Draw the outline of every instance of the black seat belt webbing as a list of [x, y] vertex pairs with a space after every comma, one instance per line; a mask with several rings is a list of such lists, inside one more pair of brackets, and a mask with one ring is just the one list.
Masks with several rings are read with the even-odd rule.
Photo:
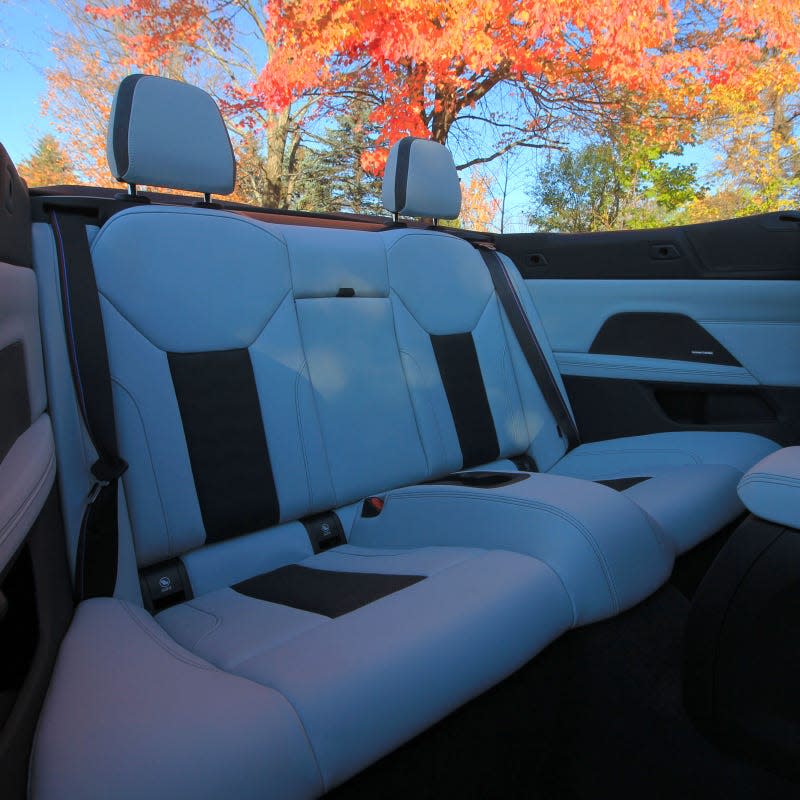
[[580, 444], [579, 434], [550, 367], [533, 330], [509, 275], [497, 252], [485, 247], [477, 247], [489, 271], [495, 290], [507, 316], [530, 369], [556, 422], [559, 432], [566, 442], [568, 451]]
[[86, 429], [99, 457], [90, 469], [96, 482], [87, 500], [77, 549], [75, 582], [77, 599], [113, 595], [116, 586], [118, 547], [118, 483], [128, 466], [118, 452], [110, 373], [100, 303], [86, 227], [97, 221], [81, 214], [53, 210], [50, 217], [55, 239], [60, 273], [62, 304], [67, 345], [76, 396]]

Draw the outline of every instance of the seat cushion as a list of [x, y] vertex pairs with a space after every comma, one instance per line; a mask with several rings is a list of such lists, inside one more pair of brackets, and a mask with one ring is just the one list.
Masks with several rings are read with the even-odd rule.
[[319, 571], [424, 577], [337, 618], [261, 600], [230, 588], [218, 590], [162, 612], [156, 620], [181, 646], [226, 671], [280, 692], [293, 705], [310, 739], [327, 791], [520, 667], [572, 624], [572, 607], [559, 578], [543, 562], [513, 553], [462, 548], [428, 548], [417, 550], [377, 550], [346, 545], [301, 561], [299, 566]]
[[228, 797], [255, 800], [268, 796], [297, 798], [318, 796], [324, 790], [312, 747], [291, 703], [274, 689], [220, 670], [176, 644], [143, 609], [115, 599], [99, 598], [81, 603], [61, 648], [38, 729], [31, 762], [29, 796], [38, 799], [102, 800], [110, 797], [126, 800], [153, 797], [205, 799]]
[[659, 467], [698, 464], [718, 464], [730, 466], [743, 473], [759, 460], [779, 448], [777, 444], [761, 436], [745, 433], [699, 431], [695, 432], [667, 432], [588, 443], [577, 447], [565, 456], [549, 472], [592, 480], [643, 475]]
[[743, 472], [764, 456], [778, 449], [778, 444], [754, 434], [703, 431], [662, 433], [584, 444], [571, 451], [551, 469], [551, 473], [597, 481], [630, 478], [648, 478], [624, 489], [625, 495], [632, 499], [656, 521], [673, 543], [678, 553], [686, 551], [734, 520], [744, 509], [736, 493], [736, 487]]
[[398, 489], [388, 493], [380, 516], [357, 518], [350, 535], [350, 542], [367, 547], [434, 546], [500, 548], [534, 557], [549, 565], [563, 582], [573, 606], [572, 624], [580, 625], [609, 617], [643, 600], [669, 578], [674, 558], [674, 546], [637, 504], [621, 494], [596, 483], [558, 476], [514, 472], [525, 479], [484, 489], [440, 482]]
[[764, 519], [779, 525], [800, 529], [800, 445], [782, 449], [764, 459], [750, 469], [742, 479], [738, 487], [738, 493], [742, 501], [751, 512]]
[[677, 554], [685, 552], [723, 528], [743, 512], [744, 508], [734, 490], [741, 473], [730, 466], [707, 464], [676, 467], [667, 467], [651, 471], [653, 476], [624, 490], [624, 495], [634, 501], [654, 519], [676, 547]]

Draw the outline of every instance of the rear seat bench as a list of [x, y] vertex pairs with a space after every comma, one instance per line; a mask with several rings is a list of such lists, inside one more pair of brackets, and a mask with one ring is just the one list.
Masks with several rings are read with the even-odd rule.
[[[316, 554], [301, 518], [362, 498], [365, 492], [397, 485], [392, 459], [361, 466], [359, 482], [334, 486], [299, 331], [287, 249], [278, 232], [243, 217], [207, 209], [138, 207], [117, 215], [91, 237], [112, 380], [118, 440], [130, 464], [123, 480], [120, 531], [129, 524], [137, 567], [159, 566], [154, 575], [175, 580], [174, 559], [180, 555], [194, 596], [153, 616], [144, 612], [122, 541], [117, 598], [93, 598], [82, 603], [63, 645], [37, 735], [31, 768], [32, 797], [141, 797], [151, 793], [182, 797], [310, 797], [326, 791], [516, 670], [573, 623], [573, 607], [558, 575], [541, 561], [506, 551], [464, 548], [368, 549], [347, 545]], [[69, 381], [60, 309], [54, 289], [55, 248], [49, 230], [39, 225], [35, 244], [51, 380]], [[179, 120], [187, 87], [169, 82], [140, 79], [134, 94], [130, 134], [143, 143], [140, 122], [156, 108], [165, 119], [157, 131], [146, 131], [163, 143]], [[63, 407], [66, 386], [54, 394], [61, 465], [79, 463], [84, 488], [76, 490], [74, 468], [63, 485], [70, 495], [87, 496], [90, 443], [73, 437], [78, 412]], [[206, 153], [183, 147], [193, 171], [173, 186], [206, 192]], [[131, 165], [126, 175], [156, 174], [176, 153], [145, 148], [144, 166]], [[227, 139], [219, 160], [233, 167]], [[211, 100], [193, 91], [192, 103]], [[326, 391], [338, 390], [333, 372]]]
[[[674, 554], [677, 518], [608, 487], [562, 474], [528, 475], [489, 489], [427, 481], [498, 458], [500, 469], [514, 469], [506, 458], [526, 452], [552, 473], [568, 456], [498, 304], [480, 257], [466, 242], [438, 232], [396, 230], [374, 233], [269, 225], [213, 209], [137, 206], [118, 214], [90, 235], [111, 371], [119, 448], [129, 463], [120, 498], [120, 555], [116, 597], [85, 600], [65, 640], [37, 735], [31, 770], [32, 797], [140, 797], [150, 792], [179, 797], [311, 797], [328, 790], [519, 668], [568, 627], [604, 617], [640, 601], [667, 578]], [[222, 120], [207, 95], [177, 82], [137, 75], [117, 97], [111, 121], [110, 162], [118, 178], [205, 193], [233, 188], [233, 163]], [[52, 232], [40, 223], [33, 233], [62, 491], [73, 552], [92, 456], [70, 391]], [[405, 206], [393, 209], [427, 214], [441, 208], [436, 190], [417, 174], [456, 176], [439, 152], [423, 147], [428, 167], [415, 157], [417, 142], [411, 144]], [[153, 578], [189, 579], [172, 600], [143, 611], [136, 568]], [[349, 543], [319, 553], [323, 525], [341, 529]], [[184, 140], [187, 118], [200, 119], [210, 135]], [[703, 503], [718, 471], [712, 464], [703, 466]], [[362, 500], [377, 494], [385, 502], [365, 511]], [[692, 528], [695, 540], [717, 521]], [[465, 391], [456, 407], [453, 385]]]

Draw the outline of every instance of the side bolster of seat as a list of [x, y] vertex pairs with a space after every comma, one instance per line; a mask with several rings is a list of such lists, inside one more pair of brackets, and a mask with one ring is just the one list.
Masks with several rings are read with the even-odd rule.
[[40, 722], [31, 763], [30, 796], [35, 800], [51, 798], [90, 799], [163, 797], [199, 800], [224, 797], [249, 798], [308, 798], [321, 793], [320, 772], [304, 729], [290, 703], [279, 692], [218, 670], [172, 642], [149, 615], [126, 603], [111, 599], [94, 599], [81, 604], [62, 647]]
[[779, 449], [779, 445], [764, 437], [749, 433], [706, 431], [674, 431], [586, 443], [567, 454], [552, 471], [556, 473], [590, 480], [620, 476], [645, 475], [652, 469], [698, 464], [725, 465], [744, 473], [758, 461]]
[[[557, 361], [533, 297], [527, 288], [516, 266], [508, 256], [500, 254], [501, 259], [513, 284], [520, 301], [559, 390], [574, 421], [574, 415], [565, 386], [560, 373]], [[519, 379], [523, 385], [529, 380], [533, 379], [527, 364], [522, 361], [520, 351], [519, 356], [515, 361], [518, 371]], [[504, 318], [508, 338], [513, 336], [508, 320]], [[548, 465], [542, 464], [542, 469], [547, 469]]]
[[9, 565], [42, 509], [55, 480], [55, 455], [51, 424], [48, 416], [44, 413], [17, 439], [0, 463], [0, 571]]
[[752, 513], [774, 523], [800, 529], [800, 446], [784, 448], [766, 457], [749, 470], [739, 483], [738, 492], [742, 501]]
[[520, 482], [491, 489], [480, 489], [449, 485], [424, 485], [395, 490], [386, 495], [384, 508], [378, 517], [357, 517], [349, 540], [355, 545], [379, 547], [435, 545], [446, 546], [488, 546], [523, 553], [545, 562], [558, 574], [572, 600], [575, 626], [612, 616], [646, 598], [670, 576], [675, 550], [648, 516], [633, 501], [606, 486], [540, 473]]
[[[47, 384], [47, 393], [55, 443], [59, 494], [67, 541], [67, 549], [71, 571], [74, 571], [75, 558], [86, 500], [94, 481], [89, 469], [97, 456], [85, 430], [75, 397], [65, 336], [60, 289], [60, 281], [53, 234], [49, 224], [39, 222], [33, 224], [33, 251], [38, 291], [38, 300]], [[134, 602], [140, 602], [141, 598], [125, 495], [120, 483], [120, 543], [116, 596]], [[96, 228], [87, 228], [90, 241], [96, 233]]]
[[715, 533], [734, 520], [743, 512], [743, 507], [734, 490], [741, 473], [730, 466], [713, 464], [702, 464], [659, 469], [648, 472], [654, 476], [637, 483], [624, 491], [625, 495], [636, 503], [655, 519], [665, 533], [675, 544], [678, 553], [685, 552]]
[[55, 244], [50, 226], [45, 223], [33, 223], [33, 253], [39, 293], [39, 307], [50, 410], [55, 438], [60, 496], [67, 540], [67, 550], [73, 570], [85, 500], [92, 486], [90, 468], [95, 455], [83, 429], [74, 393], [64, 332]]

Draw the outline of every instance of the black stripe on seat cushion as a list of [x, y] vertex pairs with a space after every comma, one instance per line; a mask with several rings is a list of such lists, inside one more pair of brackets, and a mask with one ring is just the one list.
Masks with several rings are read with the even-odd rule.
[[435, 356], [453, 418], [462, 453], [463, 467], [470, 467], [490, 462], [499, 456], [499, 445], [496, 430], [483, 380], [472, 333], [444, 335], [430, 335]]
[[423, 580], [425, 576], [328, 571], [296, 565], [289, 565], [236, 584], [232, 588], [238, 592], [263, 601], [276, 603], [334, 618], [341, 616]]
[[626, 490], [638, 484], [646, 481], [650, 479], [650, 477], [631, 477], [629, 478], [620, 478], [594, 481], [600, 484], [604, 485], [621, 492]]
[[214, 542], [266, 528], [279, 522], [280, 513], [258, 394], [249, 353], [245, 348], [225, 351], [194, 353], [168, 353], [168, 359], [182, 420], [196, 490], [208, 542]]

